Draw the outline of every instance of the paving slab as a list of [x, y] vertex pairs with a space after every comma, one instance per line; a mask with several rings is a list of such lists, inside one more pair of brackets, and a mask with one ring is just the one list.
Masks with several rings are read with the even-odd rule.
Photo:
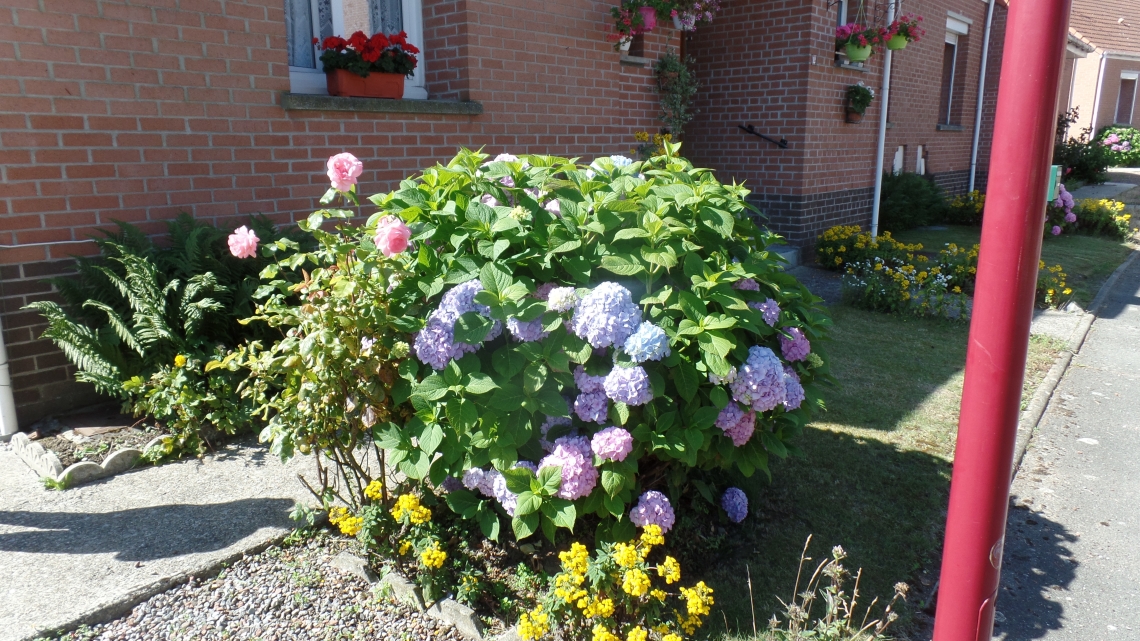
[[1140, 360], [1140, 261], [1132, 261], [1108, 294], [1081, 350], [1075, 357], [1054, 394], [1012, 487], [1001, 590], [997, 604], [1000, 615], [994, 638], [1004, 641], [1136, 641], [1140, 636], [1140, 504]]
[[1055, 309], [1035, 309], [1030, 330], [1032, 335], [1041, 335], [1062, 340], [1068, 340], [1080, 324], [1085, 312], [1074, 304], [1070, 309], [1059, 310]]
[[248, 551], [257, 550], [292, 528], [288, 515], [297, 501], [311, 503], [313, 499], [296, 477], [299, 472], [311, 475], [311, 458], [299, 456], [285, 465], [256, 444], [233, 444], [205, 457], [141, 469], [62, 492], [45, 490], [33, 472], [7, 448], [0, 450], [0, 614], [0, 641], [19, 641], [106, 609], [110, 605], [142, 598]]
[[1079, 188], [1072, 193], [1075, 200], [1080, 200], [1089, 198], [1096, 199], [1111, 199], [1134, 188], [1135, 184], [1123, 182], [1108, 182], [1098, 185], [1089, 185]]

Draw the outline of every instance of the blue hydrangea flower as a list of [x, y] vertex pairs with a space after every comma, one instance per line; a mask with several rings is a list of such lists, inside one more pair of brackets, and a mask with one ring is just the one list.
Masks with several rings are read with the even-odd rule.
[[550, 430], [556, 427], [569, 426], [573, 423], [569, 417], [547, 417], [541, 425], [539, 443], [542, 448], [548, 452], [554, 449], [554, 445], [552, 441], [548, 439]]
[[794, 410], [799, 408], [805, 399], [805, 392], [798, 375], [791, 366], [784, 365], [784, 380], [786, 391], [786, 398], [783, 404], [787, 410]]
[[540, 340], [548, 336], [550, 333], [543, 330], [543, 323], [541, 318], [536, 319], [528, 322], [521, 321], [514, 317], [510, 317], [507, 321], [506, 325], [508, 330], [515, 339], [521, 342], [530, 342]]
[[749, 349], [749, 358], [739, 370], [736, 379], [730, 386], [734, 400], [758, 412], [770, 411], [786, 400], [786, 392], [783, 367], [779, 359], [770, 348], [754, 346]]
[[[580, 338], [584, 339], [594, 348], [607, 347], [611, 345], [621, 345], [636, 329], [641, 322], [641, 309], [633, 302], [630, 291], [614, 282], [603, 282], [596, 287], [579, 302], [569, 323], [569, 329]], [[551, 299], [558, 289], [551, 292]]]
[[636, 527], [644, 527], [650, 524], [658, 525], [663, 533], [669, 531], [675, 523], [675, 513], [667, 497], [659, 491], [651, 490], [640, 495], [637, 505], [630, 512], [630, 520]]
[[[436, 369], [443, 369], [451, 360], [460, 358], [466, 354], [475, 352], [479, 346], [454, 342], [454, 326], [459, 317], [465, 313], [476, 312], [484, 316], [489, 316], [489, 307], [474, 303], [474, 296], [483, 289], [479, 279], [474, 279], [456, 286], [445, 293], [438, 308], [430, 314], [424, 328], [416, 336], [414, 346], [418, 360]], [[483, 341], [490, 341], [501, 335], [503, 326], [496, 320]]]
[[643, 405], [653, 399], [653, 394], [648, 375], [642, 366], [633, 367], [615, 367], [606, 377], [604, 383], [605, 394], [612, 400], [631, 406]]
[[587, 393], [600, 392], [604, 391], [604, 383], [605, 377], [601, 376], [594, 376], [587, 374], [583, 366], [579, 365], [574, 371], [573, 376], [576, 385], [580, 393]]
[[748, 511], [748, 499], [744, 492], [738, 488], [731, 487], [726, 490], [721, 499], [721, 506], [726, 512], [730, 520], [734, 523], [740, 523], [747, 517]]
[[754, 302], [749, 302], [748, 306], [762, 313], [763, 321], [770, 326], [775, 327], [779, 319], [781, 310], [776, 300], [770, 298], [762, 303]]
[[574, 412], [583, 421], [590, 422], [605, 423], [608, 410], [608, 398], [605, 392], [599, 390], [599, 392], [580, 393], [574, 402]]
[[656, 361], [668, 356], [670, 352], [668, 345], [668, 337], [664, 330], [645, 320], [638, 328], [624, 343], [623, 349], [634, 361], [639, 363], [651, 360]]

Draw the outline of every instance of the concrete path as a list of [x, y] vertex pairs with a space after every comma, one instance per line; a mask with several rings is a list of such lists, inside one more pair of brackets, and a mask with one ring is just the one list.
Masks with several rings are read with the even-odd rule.
[[997, 606], [1001, 614], [994, 638], [1006, 641], [1044, 640], [1049, 641], [1140, 640], [1140, 261], [1133, 261], [1106, 299], [1084, 345], [1058, 387], [1026, 455], [1012, 489], [1002, 586]]
[[28, 640], [38, 631], [55, 628], [135, 595], [149, 596], [185, 576], [202, 573], [228, 559], [258, 548], [292, 528], [288, 515], [296, 501], [314, 502], [295, 476], [300, 470], [308, 473], [311, 460], [300, 456], [284, 466], [263, 447], [234, 445], [202, 461], [192, 460], [142, 469], [62, 492], [44, 490], [34, 473], [9, 450], [0, 451], [0, 641]]
[[1089, 185], [1079, 188], [1071, 193], [1076, 201], [1089, 198], [1096, 199], [1110, 199], [1115, 198], [1121, 194], [1134, 188], [1137, 185], [1124, 182], [1107, 182], [1099, 185]]

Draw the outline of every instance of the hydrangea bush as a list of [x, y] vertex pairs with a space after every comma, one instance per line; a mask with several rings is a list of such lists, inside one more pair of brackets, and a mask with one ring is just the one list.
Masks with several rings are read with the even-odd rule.
[[376, 437], [404, 474], [441, 487], [463, 483], [446, 496], [455, 512], [478, 520], [487, 536], [499, 536], [499, 513], [509, 514], [517, 538], [571, 527], [586, 514], [602, 518], [602, 535], [616, 540], [629, 535], [643, 505], [646, 522], [673, 525], [669, 498], [688, 490], [688, 478], [696, 469], [749, 475], [767, 470], [770, 455], [785, 456], [820, 400], [820, 382], [828, 378], [826, 362], [815, 348], [830, 323], [815, 297], [781, 268], [780, 258], [768, 248], [777, 238], [755, 227], [743, 187], [721, 183], [677, 156], [678, 145], [667, 145], [666, 154], [641, 163], [621, 157], [599, 159], [587, 167], [559, 157], [502, 155], [496, 158], [468, 151], [401, 184], [399, 190], [370, 198], [381, 209], [359, 235], [361, 253], [373, 252], [368, 234], [386, 217], [400, 217], [412, 231], [402, 276], [385, 294], [394, 327], [415, 327], [410, 357], [399, 362], [398, 373], [408, 387], [396, 386], [395, 402], [409, 398], [416, 414], [405, 423], [386, 425]]

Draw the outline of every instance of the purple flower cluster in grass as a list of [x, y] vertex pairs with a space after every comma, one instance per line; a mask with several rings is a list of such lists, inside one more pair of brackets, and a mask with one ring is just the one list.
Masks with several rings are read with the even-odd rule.
[[[623, 344], [641, 323], [641, 310], [632, 300], [630, 292], [625, 288], [613, 282], [603, 282], [593, 289], [579, 302], [569, 323], [568, 327], [574, 334], [588, 342], [592, 347], [597, 348]], [[551, 292], [551, 298], [547, 306], [554, 310], [554, 292]]]
[[667, 497], [659, 491], [651, 490], [642, 494], [636, 506], [631, 510], [630, 515], [631, 522], [639, 528], [651, 524], [659, 525], [663, 533], [669, 531], [675, 523], [675, 515], [672, 507]]
[[521, 321], [514, 317], [507, 319], [506, 326], [513, 338], [521, 342], [529, 342], [541, 340], [550, 334], [543, 330], [543, 323], [541, 317], [531, 321]]
[[653, 394], [648, 375], [642, 366], [633, 367], [614, 367], [604, 380], [604, 387], [606, 395], [613, 400], [631, 406], [643, 405], [653, 399]]
[[[439, 308], [430, 314], [424, 328], [416, 336], [414, 343], [417, 359], [437, 370], [442, 369], [452, 360], [477, 350], [479, 346], [454, 342], [454, 324], [463, 313], [476, 312], [484, 316], [489, 316], [489, 308], [474, 302], [475, 295], [483, 289], [479, 280], [473, 279], [450, 289], [442, 298]], [[489, 342], [501, 334], [503, 325], [496, 320], [484, 340]]]
[[785, 359], [790, 362], [802, 361], [805, 360], [810, 352], [810, 343], [801, 329], [792, 327], [785, 330], [792, 338], [788, 338], [782, 335], [778, 335], [782, 353]]
[[754, 411], [745, 411], [736, 403], [729, 403], [720, 413], [715, 423], [716, 427], [722, 429], [727, 437], [731, 439], [736, 447], [740, 447], [749, 441], [755, 431], [756, 415]]
[[593, 436], [591, 443], [593, 453], [603, 460], [624, 461], [633, 449], [632, 435], [622, 427], [609, 427], [600, 431]]
[[623, 350], [636, 362], [657, 361], [670, 355], [668, 336], [663, 329], [645, 320], [637, 329], [623, 344]]
[[740, 369], [735, 381], [730, 385], [733, 399], [757, 412], [766, 412], [783, 403], [786, 397], [786, 391], [783, 379], [784, 373], [779, 359], [770, 348], [754, 346], [749, 349], [748, 359]]
[[785, 410], [793, 410], [798, 409], [806, 398], [804, 389], [797, 373], [791, 366], [784, 365], [784, 380], [786, 391], [786, 397], [784, 403]]
[[776, 325], [779, 320], [781, 310], [777, 302], [770, 298], [762, 303], [754, 302], [749, 302], [748, 306], [760, 312], [765, 323], [772, 327]]
[[747, 517], [748, 511], [748, 499], [744, 492], [738, 488], [731, 487], [726, 490], [721, 499], [721, 506], [726, 512], [730, 520], [734, 523], [740, 523]]
[[588, 495], [595, 487], [599, 478], [598, 470], [592, 464], [592, 451], [590, 441], [584, 437], [566, 436], [556, 440], [554, 450], [539, 462], [539, 469], [556, 466], [561, 466], [561, 484], [557, 494], [560, 498], [572, 500]]
[[732, 284], [732, 288], [743, 291], [759, 291], [759, 284], [753, 278], [746, 278], [737, 281]]

